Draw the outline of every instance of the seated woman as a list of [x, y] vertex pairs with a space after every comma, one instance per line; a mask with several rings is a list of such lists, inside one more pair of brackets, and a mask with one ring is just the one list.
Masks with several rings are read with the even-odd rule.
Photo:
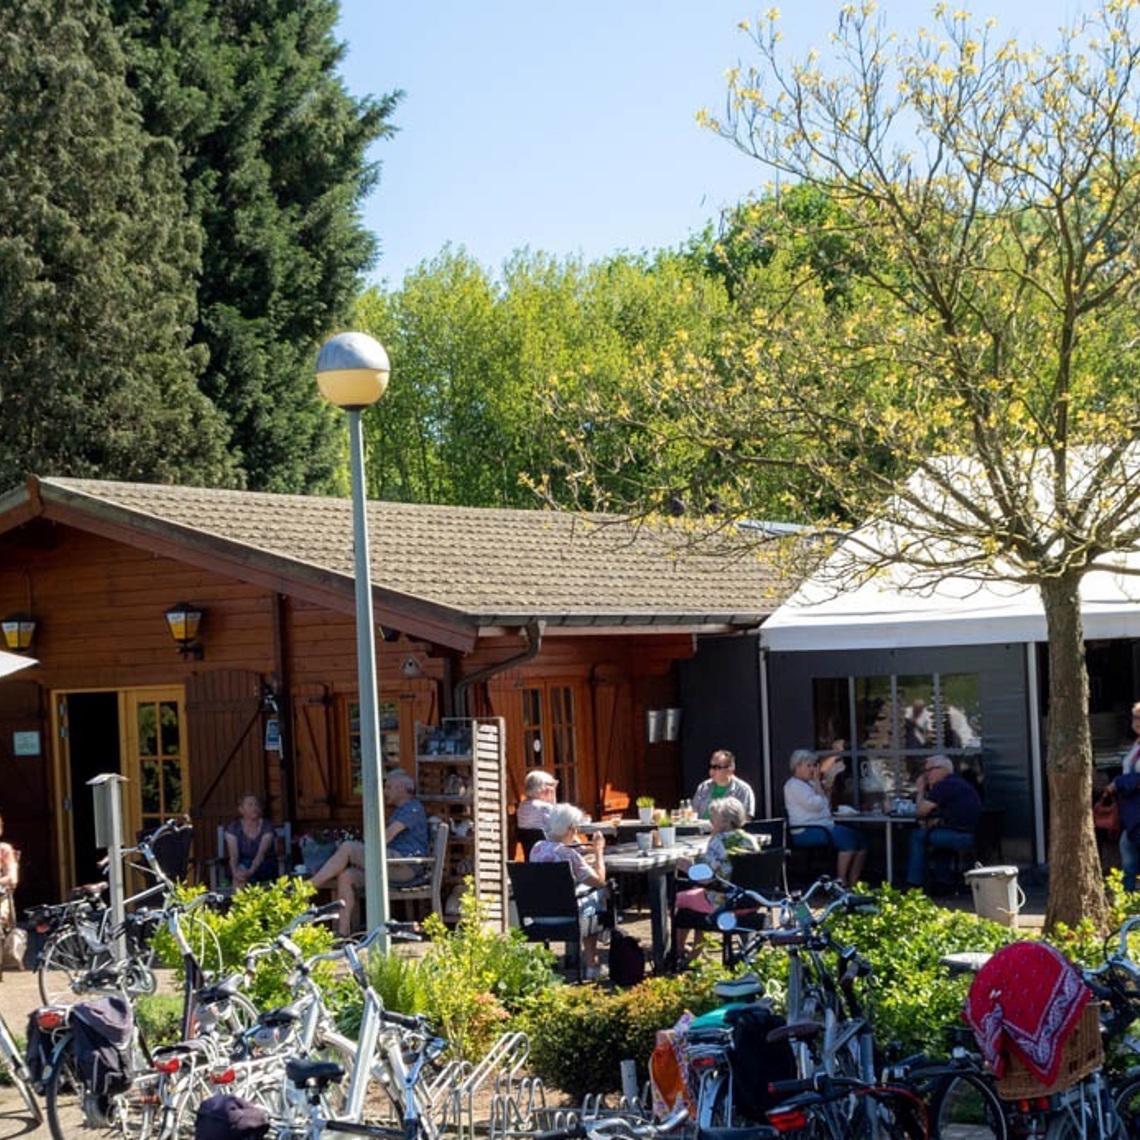
[[797, 749], [792, 753], [789, 764], [791, 774], [784, 786], [784, 800], [792, 848], [833, 847], [837, 850], [837, 878], [853, 887], [861, 876], [866, 858], [867, 839], [857, 829], [836, 823], [832, 814], [828, 789], [823, 784], [818, 755], [811, 750]]
[[600, 976], [597, 942], [597, 917], [606, 910], [606, 875], [604, 859], [604, 837], [599, 830], [593, 834], [592, 866], [576, 847], [581, 841], [578, 830], [585, 818], [583, 812], [572, 804], [559, 803], [552, 808], [547, 825], [547, 839], [538, 841], [531, 850], [528, 862], [537, 863], [568, 862], [577, 889], [583, 951], [586, 962], [586, 979], [591, 980]]
[[[425, 872], [430, 848], [430, 834], [425, 810], [414, 794], [414, 780], [402, 769], [394, 769], [384, 780], [384, 798], [390, 811], [385, 832], [386, 858], [422, 858], [426, 861], [420, 870], [402, 863], [387, 866], [388, 882], [408, 884]], [[365, 884], [364, 863], [365, 845], [361, 840], [345, 840], [313, 876], [310, 883], [318, 890], [334, 882], [337, 896], [344, 904], [338, 918], [338, 931], [343, 938], [349, 936], [354, 928], [358, 906], [358, 896]]]
[[[747, 814], [744, 804], [732, 796], [710, 802], [708, 810], [712, 831], [711, 837], [699, 862], [709, 866], [717, 876], [732, 880], [732, 857], [745, 853], [753, 853], [761, 850], [757, 838], [741, 829], [747, 821]], [[724, 905], [724, 894], [714, 889], [694, 888], [677, 892], [674, 911], [689, 911], [704, 915], [711, 914]], [[691, 950], [684, 944], [690, 935], [694, 944], [698, 931], [694, 926], [680, 930], [677, 945], [678, 954], [687, 954]], [[678, 863], [678, 870], [687, 871], [695, 861], [682, 858]]]
[[253, 792], [245, 792], [238, 803], [238, 818], [227, 827], [224, 834], [230, 876], [235, 890], [253, 883], [262, 884], [274, 881], [278, 876], [278, 865], [276, 849], [276, 831], [273, 824], [264, 818], [261, 800]]

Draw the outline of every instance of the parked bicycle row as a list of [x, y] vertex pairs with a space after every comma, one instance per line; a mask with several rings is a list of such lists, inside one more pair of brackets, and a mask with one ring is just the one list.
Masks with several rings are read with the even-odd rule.
[[[804, 891], [771, 897], [733, 885], [697, 865], [690, 876], [725, 893], [716, 921], [741, 969], [772, 953], [786, 957], [786, 983], [779, 994], [766, 994], [756, 975], [740, 975], [718, 985], [719, 1007], [663, 1031], [649, 1065], [654, 1096], [610, 1116], [592, 1109], [553, 1134], [646, 1137], [681, 1131], [707, 1139], [766, 1139], [782, 1135], [851, 1140], [905, 1137], [963, 1140], [1140, 1136], [1140, 1075], [1125, 1062], [1107, 1072], [1104, 1049], [1137, 1053], [1127, 1030], [1140, 1014], [1140, 971], [1129, 949], [1140, 918], [1127, 922], [1096, 970], [1078, 971], [1043, 943], [1021, 943], [973, 964], [979, 968], [968, 1011], [983, 1031], [979, 1040], [967, 1032], [949, 1055], [896, 1057], [875, 1031], [874, 973], [863, 953], [834, 934], [836, 918], [874, 908], [877, 901], [825, 877]], [[381, 933], [306, 953], [300, 930], [335, 916], [339, 905], [310, 908], [247, 955], [244, 969], [220, 976], [221, 951], [205, 912], [217, 900], [208, 894], [189, 897], [164, 875], [152, 851], [162, 829], [133, 849], [156, 883], [119, 923], [110, 917], [94, 889], [37, 916], [46, 929], [39, 979], [45, 1002], [29, 1024], [27, 1058], [20, 1057], [7, 1027], [0, 1028], [0, 1053], [33, 1116], [44, 1116], [55, 1140], [78, 1126], [128, 1137], [215, 1137], [242, 1113], [238, 1126], [290, 1138], [342, 1133], [417, 1140], [457, 1130], [459, 1088], [471, 1089], [467, 1068], [447, 1060], [447, 1047], [426, 1018], [386, 1011], [364, 968], [368, 952]], [[180, 1043], [152, 1048], [133, 1016], [132, 1001], [155, 988], [153, 954], [159, 930], [177, 947], [183, 980]], [[339, 1030], [322, 984], [333, 971], [358, 989], [362, 1021], [352, 1038]], [[257, 1010], [245, 987], [257, 964], [268, 960], [288, 983], [289, 1001], [269, 1011]], [[493, 1135], [533, 1134], [544, 1113], [501, 1111]], [[1017, 1029], [1035, 1042], [1001, 1067]], [[768, 912], [771, 921], [737, 928], [739, 914]], [[415, 936], [399, 923], [384, 926], [388, 938]]]
[[[802, 893], [771, 898], [736, 886], [697, 866], [690, 876], [726, 893], [717, 921], [722, 931], [733, 932], [739, 912], [769, 911], [772, 923], [738, 933], [731, 957], [744, 966], [773, 951], [787, 956], [786, 987], [779, 1003], [763, 993], [757, 975], [744, 975], [716, 987], [723, 1004], [698, 1018], [685, 1018], [660, 1039], [651, 1062], [654, 1119], [604, 1115], [542, 1134], [545, 1140], [585, 1135], [645, 1137], [686, 1129], [708, 1140], [722, 1140], [729, 1129], [734, 1140], [786, 1136], [852, 1140], [904, 1137], [967, 1140], [1126, 1138], [1140, 1136], [1140, 1069], [1134, 1063], [1140, 1046], [1127, 1032], [1140, 1015], [1140, 969], [1130, 951], [1130, 939], [1140, 931], [1140, 917], [1127, 921], [1096, 970], [1079, 970], [1042, 941], [1017, 942], [991, 955], [966, 956], [977, 972], [965, 1010], [977, 1032], [964, 1025], [949, 1055], [896, 1057], [875, 1032], [872, 969], [861, 951], [836, 939], [831, 928], [834, 917], [875, 907], [875, 900], [824, 878]], [[1117, 1058], [1111, 1075], [1104, 1065], [1106, 1046]]]

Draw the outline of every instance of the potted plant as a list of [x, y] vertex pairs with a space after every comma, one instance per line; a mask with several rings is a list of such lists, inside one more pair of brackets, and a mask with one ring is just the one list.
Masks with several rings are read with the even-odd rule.
[[648, 796], [641, 796], [636, 799], [636, 804], [638, 811], [639, 821], [644, 824], [648, 824], [653, 822], [653, 815], [655, 804], [655, 798]]
[[671, 816], [667, 813], [658, 818], [658, 830], [662, 848], [673, 848], [676, 844], [676, 829]]

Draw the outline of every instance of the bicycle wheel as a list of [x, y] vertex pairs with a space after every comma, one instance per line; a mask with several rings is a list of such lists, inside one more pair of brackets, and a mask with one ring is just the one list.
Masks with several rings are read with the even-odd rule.
[[69, 1034], [60, 1041], [53, 1055], [45, 1090], [45, 1113], [53, 1140], [68, 1140], [81, 1128], [87, 1135], [145, 1140], [151, 1135], [155, 1104], [155, 1088], [157, 1077], [148, 1071], [141, 1074], [124, 1093], [100, 1097], [86, 1090], [77, 1070], [72, 1048], [72, 1038]]
[[729, 1074], [726, 1069], [708, 1074], [702, 1078], [698, 1093], [697, 1117], [698, 1131], [703, 1132], [708, 1129], [721, 1128], [728, 1128], [732, 1126], [731, 1082]]
[[931, 1140], [1007, 1140], [1006, 1118], [1002, 1104], [990, 1084], [985, 1078], [967, 1072], [942, 1081], [929, 1096], [930, 1130]]
[[1140, 1136], [1140, 1076], [1136, 1076], [1124, 1083], [1115, 1093], [1114, 1100], [1117, 1114], [1120, 1119], [1123, 1134], [1127, 1136]]
[[43, 1124], [43, 1114], [39, 1100], [31, 1086], [30, 1076], [25, 1059], [19, 1050], [4, 1020], [0, 1016], [0, 1061], [5, 1069], [28, 1109], [30, 1115], [37, 1125]]
[[43, 1004], [50, 1004], [73, 998], [77, 992], [72, 985], [86, 971], [110, 965], [111, 957], [107, 951], [94, 951], [75, 928], [71, 927], [61, 930], [51, 937], [41, 953], [37, 971], [37, 983]]

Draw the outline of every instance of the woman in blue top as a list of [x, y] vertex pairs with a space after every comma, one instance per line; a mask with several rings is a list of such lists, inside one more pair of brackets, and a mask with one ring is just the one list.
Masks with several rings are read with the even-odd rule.
[[245, 792], [238, 803], [239, 818], [230, 824], [225, 830], [225, 843], [231, 878], [235, 890], [254, 882], [261, 884], [274, 881], [279, 875], [276, 848], [276, 832], [272, 823], [264, 818], [262, 804], [258, 796], [251, 792]]

